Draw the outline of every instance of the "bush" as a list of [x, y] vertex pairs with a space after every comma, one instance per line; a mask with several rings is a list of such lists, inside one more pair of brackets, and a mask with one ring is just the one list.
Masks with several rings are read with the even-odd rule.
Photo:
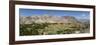
[[77, 23], [72, 23], [68, 24], [70, 23], [66, 24], [68, 23], [64, 24], [59, 24], [61, 23], [58, 24], [54, 23], [56, 24], [50, 23], [34, 23], [34, 22], [31, 24], [20, 24], [20, 34], [21, 36], [28, 35], [47, 35], [60, 34], [71, 34], [76, 32], [74, 31], [78, 31], [83, 32], [81, 31], [87, 29], [87, 27], [81, 24]]

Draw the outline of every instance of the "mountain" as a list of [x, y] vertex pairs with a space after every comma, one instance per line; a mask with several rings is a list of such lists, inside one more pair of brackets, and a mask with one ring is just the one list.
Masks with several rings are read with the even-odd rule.
[[19, 16], [19, 23], [22, 24], [30, 24], [34, 22], [37, 23], [78, 23], [78, 21], [75, 17], [71, 16], [52, 16], [44, 15], [46, 16], [43, 15], [41, 16]]
[[90, 24], [90, 20], [88, 19], [78, 19], [79, 22], [86, 24]]

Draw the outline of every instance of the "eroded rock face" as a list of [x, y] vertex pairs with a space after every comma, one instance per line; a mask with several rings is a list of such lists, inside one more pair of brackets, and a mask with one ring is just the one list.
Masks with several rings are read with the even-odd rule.
[[32, 22], [39, 23], [66, 23], [77, 22], [77, 19], [75, 17], [69, 16], [20, 16], [19, 22], [21, 23], [19, 24], [31, 24]]

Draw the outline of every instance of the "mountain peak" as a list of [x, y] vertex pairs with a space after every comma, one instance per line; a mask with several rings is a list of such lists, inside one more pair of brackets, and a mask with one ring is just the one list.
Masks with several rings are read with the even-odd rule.
[[77, 20], [75, 17], [71, 16], [52, 16], [46, 15], [38, 16], [34, 15], [36, 16], [20, 16], [20, 24], [24, 24], [22, 23], [27, 24], [31, 24], [32, 22], [39, 23], [63, 23], [76, 22]]

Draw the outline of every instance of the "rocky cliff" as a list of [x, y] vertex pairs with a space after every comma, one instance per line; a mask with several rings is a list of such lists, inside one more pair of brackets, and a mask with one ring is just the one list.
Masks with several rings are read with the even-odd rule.
[[34, 22], [37, 23], [73, 23], [71, 22], [76, 23], [78, 22], [76, 18], [72, 16], [19, 16], [20, 19], [19, 20], [20, 24], [30, 24]]

